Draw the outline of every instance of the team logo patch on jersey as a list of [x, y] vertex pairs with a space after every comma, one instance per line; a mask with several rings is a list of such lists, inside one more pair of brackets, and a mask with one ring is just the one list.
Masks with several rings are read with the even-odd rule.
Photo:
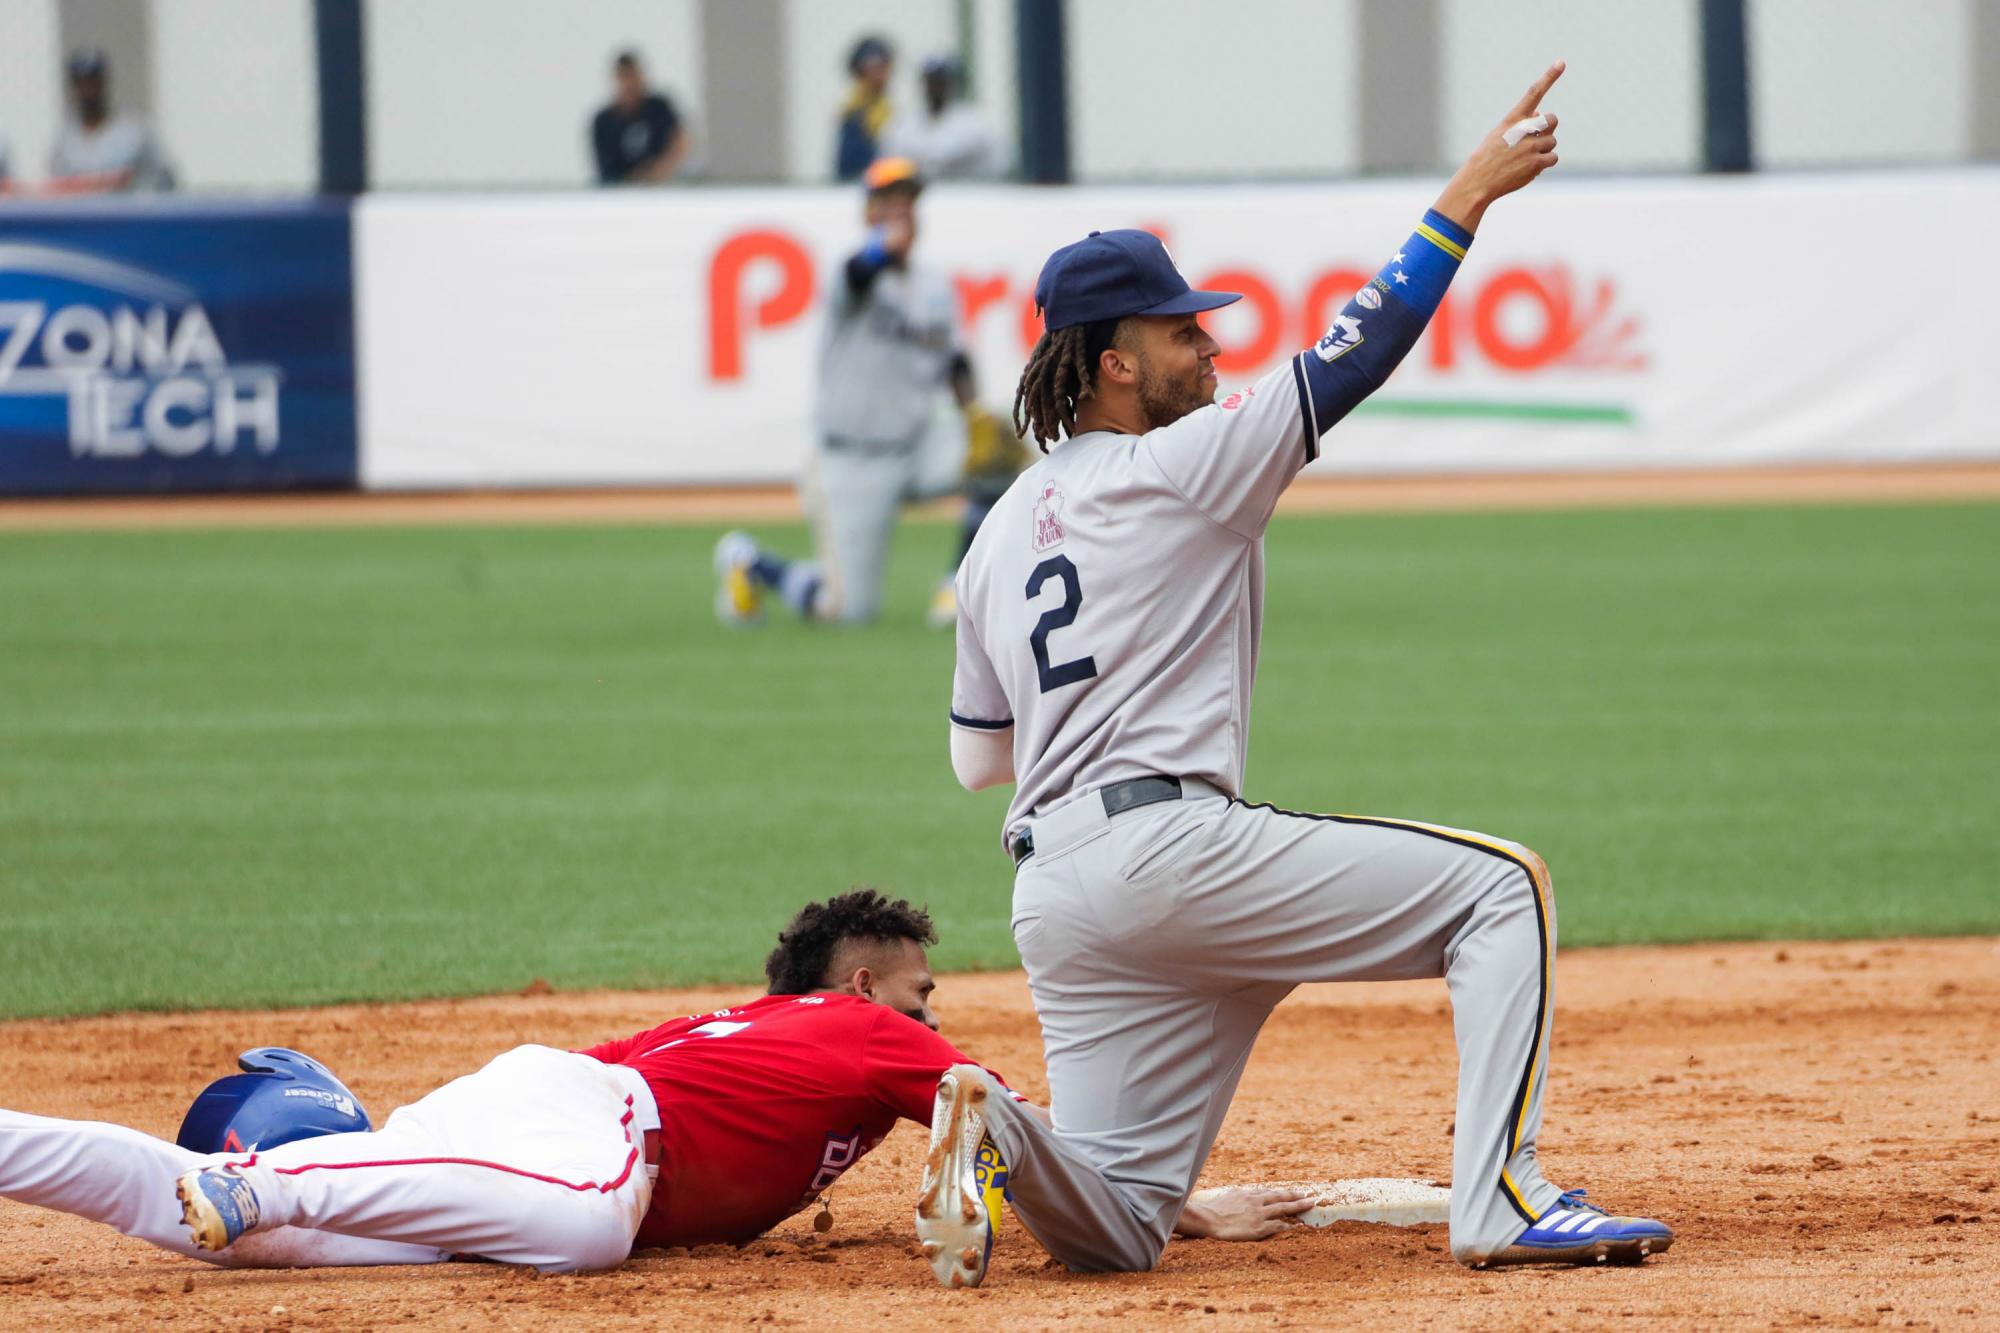
[[1054, 483], [1046, 483], [1034, 507], [1032, 545], [1037, 552], [1045, 552], [1061, 544], [1066, 536], [1061, 514], [1064, 497]]
[[1381, 306], [1381, 295], [1371, 286], [1364, 286], [1357, 291], [1353, 299], [1360, 305], [1369, 310], [1378, 310]]
[[1364, 340], [1361, 330], [1361, 319], [1339, 314], [1333, 324], [1315, 345], [1315, 353], [1324, 362], [1334, 361], [1360, 345]]

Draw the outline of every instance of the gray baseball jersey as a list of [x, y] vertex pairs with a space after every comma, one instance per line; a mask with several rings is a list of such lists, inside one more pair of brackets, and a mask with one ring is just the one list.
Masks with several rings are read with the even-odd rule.
[[1428, 325], [1471, 239], [1457, 224], [1432, 211], [1376, 278], [1361, 287], [1319, 341], [1249, 386], [1139, 437], [1093, 431], [1061, 443], [1020, 477], [991, 513], [957, 574], [961, 621], [950, 719], [956, 727], [1012, 731], [1016, 789], [1007, 828], [1110, 782], [1152, 774], [1202, 778], [1233, 797], [1241, 792], [1262, 619], [1263, 533], [1281, 492], [1318, 451], [1319, 438], [1385, 380]]
[[912, 447], [926, 430], [959, 345], [955, 295], [947, 278], [919, 267], [886, 267], [875, 273], [864, 294], [855, 296], [843, 271], [836, 271], [826, 304], [827, 316], [820, 361], [814, 421], [821, 436], [870, 447]]
[[1318, 447], [1302, 410], [1293, 366], [1287, 365], [1164, 428], [1136, 437], [1093, 432], [1062, 443], [1020, 477], [988, 517], [957, 577], [961, 612], [951, 721], [976, 730], [1013, 727], [1017, 784], [1008, 827], [1071, 796], [1127, 778], [1156, 774], [1203, 778], [1233, 796], [1241, 791], [1262, 618], [1263, 531], [1279, 495]]

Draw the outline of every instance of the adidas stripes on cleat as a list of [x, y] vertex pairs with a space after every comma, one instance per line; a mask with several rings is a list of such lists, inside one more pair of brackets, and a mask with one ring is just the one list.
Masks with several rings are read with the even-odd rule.
[[1484, 1267], [1529, 1264], [1641, 1263], [1647, 1256], [1664, 1252], [1672, 1245], [1673, 1233], [1665, 1224], [1653, 1219], [1629, 1216], [1613, 1216], [1583, 1200], [1584, 1190], [1565, 1192], [1556, 1204], [1504, 1250], [1475, 1266]]

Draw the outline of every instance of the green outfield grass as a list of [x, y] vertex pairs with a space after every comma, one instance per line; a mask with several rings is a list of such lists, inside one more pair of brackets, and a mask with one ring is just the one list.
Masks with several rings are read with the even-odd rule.
[[[950, 639], [920, 625], [951, 531], [922, 524], [905, 530], [887, 624], [868, 632], [810, 631], [777, 616], [763, 632], [728, 633], [710, 619], [709, 527], [605, 527], [0, 534], [0, 1014], [35, 1015], [181, 1006], [290, 1004], [515, 989], [538, 977], [566, 987], [752, 980], [783, 917], [804, 900], [863, 880], [931, 903], [944, 933], [940, 967], [1010, 967], [1009, 867], [996, 842], [1004, 795], [962, 793], [945, 759]], [[1543, 851], [1557, 874], [1564, 944], [2000, 931], [1994, 860], [2000, 750], [2000, 506], [1285, 518], [1271, 531], [1268, 621], [1247, 794], [1298, 808], [1403, 815], [1504, 833]], [[770, 526], [759, 535], [799, 547], [801, 530]]]

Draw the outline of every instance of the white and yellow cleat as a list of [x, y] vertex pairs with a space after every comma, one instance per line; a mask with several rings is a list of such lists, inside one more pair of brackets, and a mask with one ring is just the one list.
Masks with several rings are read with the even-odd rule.
[[948, 577], [937, 586], [932, 598], [927, 617], [929, 627], [936, 629], [955, 628], [959, 612], [953, 579]]
[[715, 606], [718, 619], [727, 626], [748, 626], [763, 623], [763, 593], [751, 572], [751, 566], [758, 554], [756, 543], [746, 531], [734, 530], [727, 533], [718, 541], [713, 558], [718, 584]]
[[176, 1181], [176, 1192], [191, 1241], [200, 1250], [215, 1252], [224, 1250], [261, 1221], [262, 1208], [249, 1182], [229, 1167], [208, 1167], [187, 1171]]
[[948, 1070], [938, 1082], [930, 1139], [916, 1211], [916, 1231], [923, 1252], [941, 1284], [950, 1287], [978, 1287], [986, 1275], [996, 1226], [997, 1201], [1006, 1177], [995, 1151], [985, 1173], [986, 1188], [982, 1188], [978, 1163], [985, 1138], [984, 1109], [988, 1089], [975, 1067], [962, 1065]]

